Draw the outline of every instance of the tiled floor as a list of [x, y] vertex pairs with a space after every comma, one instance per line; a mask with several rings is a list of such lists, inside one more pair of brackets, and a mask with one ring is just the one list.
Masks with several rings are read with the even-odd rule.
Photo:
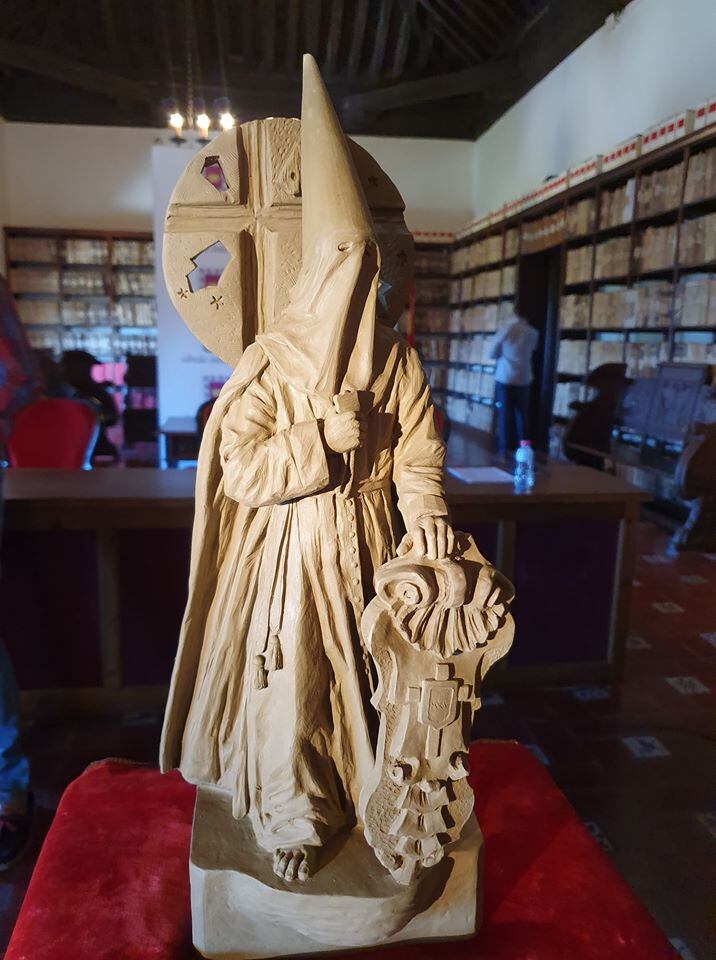
[[[716, 555], [690, 554], [670, 560], [663, 554], [667, 536], [649, 524], [641, 526], [637, 578], [631, 614], [631, 632], [624, 681], [612, 687], [581, 687], [507, 692], [487, 697], [477, 725], [481, 737], [514, 738], [528, 745], [548, 768], [590, 829], [684, 957], [706, 960], [716, 955], [713, 911], [707, 889], [716, 851], [716, 812], [708, 796], [716, 764], [712, 720], [716, 673]], [[0, 948], [6, 944], [38, 850], [62, 789], [91, 761], [108, 755], [155, 762], [161, 718], [137, 715], [112, 721], [35, 725], [27, 731], [38, 810], [33, 846], [22, 863], [0, 878]]]
[[716, 853], [716, 811], [713, 806], [716, 751], [713, 744], [714, 692], [716, 685], [716, 557], [686, 553], [673, 560], [664, 555], [667, 535], [650, 525], [641, 526], [624, 681], [612, 687], [580, 687], [504, 693], [504, 703], [487, 707], [477, 719], [481, 736], [513, 737], [532, 746], [567, 796], [667, 935], [681, 947], [683, 956], [705, 960], [716, 955], [713, 904], [708, 888]]

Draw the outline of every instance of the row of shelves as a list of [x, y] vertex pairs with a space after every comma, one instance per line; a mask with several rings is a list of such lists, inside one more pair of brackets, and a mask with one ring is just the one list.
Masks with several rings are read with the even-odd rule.
[[[451, 308], [446, 302], [450, 294], [450, 247], [416, 248], [416, 265], [420, 271], [416, 277], [415, 343], [420, 352], [433, 395], [442, 406], [453, 423], [467, 423], [491, 433], [494, 414], [494, 364], [483, 362], [484, 346], [497, 328], [501, 311], [506, 310], [507, 304], [500, 304], [500, 297], [473, 304], [462, 313]], [[445, 298], [442, 303], [434, 304], [438, 295]], [[419, 307], [427, 300], [433, 300], [427, 306]], [[478, 325], [484, 329], [469, 329]], [[420, 276], [421, 271], [430, 277]]]
[[128, 356], [156, 356], [157, 348], [156, 330], [138, 328], [131, 330], [127, 328], [117, 329], [97, 329], [77, 327], [71, 328], [28, 327], [26, 332], [29, 344], [32, 349], [47, 351], [57, 356], [69, 350], [81, 350], [92, 354], [101, 363], [110, 363], [122, 361]]
[[427, 368], [434, 367], [444, 367], [452, 369], [463, 369], [471, 371], [482, 371], [494, 374], [495, 367], [494, 363], [475, 363], [458, 361], [444, 360], [423, 360], [423, 366]]
[[460, 424], [468, 424], [472, 427], [487, 433], [492, 433], [495, 416], [494, 402], [490, 399], [471, 395], [455, 391], [444, 391], [436, 390], [438, 401], [442, 403], [448, 416], [453, 423]]
[[446, 311], [436, 311], [431, 308], [416, 315], [416, 329], [419, 336], [433, 335], [438, 336], [452, 336], [467, 335], [479, 333], [486, 334], [494, 333], [514, 312], [514, 302], [512, 298], [487, 303], [470, 303], [460, 307], [451, 306]]
[[[652, 127], [642, 135], [632, 136], [603, 155], [597, 155], [571, 169], [546, 180], [537, 188], [525, 196], [506, 203], [500, 208], [473, 221], [458, 231], [456, 238], [459, 245], [469, 245], [492, 232], [500, 232], [516, 223], [568, 205], [583, 196], [619, 182], [632, 175], [642, 176], [708, 150], [716, 140], [716, 96], [693, 110], [687, 110]], [[701, 171], [694, 169], [694, 179], [698, 180]]]
[[130, 238], [119, 234], [105, 233], [89, 234], [84, 231], [37, 230], [28, 228], [6, 228], [6, 258], [11, 267], [43, 268], [54, 267], [60, 270], [110, 268], [119, 270], [124, 268], [153, 270], [155, 257], [153, 240], [150, 235], [138, 235]]
[[[625, 363], [628, 377], [639, 378], [656, 376], [660, 364], [667, 361], [716, 365], [716, 277], [703, 271], [716, 266], [716, 222], [715, 199], [700, 199], [684, 218], [679, 210], [651, 207], [648, 215], [662, 220], [639, 229], [639, 218], [618, 222], [620, 203], [627, 208], [632, 187], [627, 180], [603, 200], [599, 215], [617, 242], [602, 246], [596, 232], [577, 241], [562, 239], [563, 279], [574, 279], [567, 272], [567, 258], [584, 256], [589, 268], [572, 287], [563, 284], [558, 323], [558, 343], [552, 418], [559, 423], [571, 416], [570, 403], [587, 399], [592, 391], [587, 382], [590, 371], [608, 362]], [[447, 304], [442, 316], [443, 329], [421, 330], [418, 322], [418, 342], [432, 367], [454, 373], [462, 369], [483, 372], [481, 349], [504, 317], [486, 318], [463, 300], [458, 310]], [[456, 391], [450, 402], [460, 406], [448, 414], [459, 422], [464, 415], [475, 427], [480, 414], [478, 390]], [[572, 215], [572, 230], [593, 229], [598, 221], [595, 197], [574, 205], [582, 210]], [[505, 265], [480, 265], [459, 278], [461, 296], [464, 283], [471, 284], [478, 275], [500, 275]], [[516, 263], [505, 264], [519, 271], [520, 249]], [[673, 182], [684, 169], [669, 174]], [[472, 323], [485, 329], [470, 331]], [[493, 246], [505, 235], [492, 238]], [[430, 315], [436, 322], [440, 314], [435, 312]]]
[[156, 303], [154, 287], [154, 245], [151, 235], [121, 232], [19, 228], [5, 228], [5, 248], [10, 289], [31, 347], [58, 355], [68, 350], [82, 350], [92, 354], [102, 363], [119, 363], [129, 356], [151, 357], [156, 355]]
[[[453, 276], [463, 278], [513, 261], [516, 245], [519, 256], [563, 243], [568, 246], [587, 241], [595, 242], [611, 235], [620, 235], [637, 245], [644, 231], [661, 224], [679, 226], [681, 222], [701, 219], [716, 211], [716, 127], [703, 134], [653, 158], [654, 169], [642, 162], [627, 164], [619, 171], [597, 178], [568, 197], [553, 197], [550, 211], [533, 220], [534, 212], [520, 214], [457, 243], [452, 253], [451, 270]], [[706, 262], [709, 258], [687, 249], [691, 243], [686, 229], [683, 263]]]
[[707, 269], [716, 263], [716, 212], [664, 226], [651, 226], [640, 232], [632, 232], [627, 236], [618, 236], [599, 242], [592, 242], [567, 248], [564, 280], [565, 286], [608, 281], [613, 278], [634, 279], [663, 272], [670, 276], [683, 270]]
[[[529, 221], [505, 231], [504, 235], [492, 235], [468, 247], [459, 247], [452, 253], [451, 274], [454, 279], [465, 279], [515, 263], [518, 256], [539, 251], [563, 242], [570, 248], [591, 239], [601, 240], [627, 238], [636, 231], [638, 237], [648, 232], [661, 225], [676, 225], [682, 210], [685, 223], [705, 219], [716, 210], [716, 149], [710, 152], [709, 175], [699, 180], [699, 185], [685, 194], [684, 203], [680, 203], [681, 189], [688, 191], [689, 181], [683, 182], [683, 162], [666, 171], [657, 171], [653, 176], [668, 174], [668, 189], [644, 189], [645, 178], [641, 178], [640, 194], [647, 193], [648, 204], [637, 207], [635, 177], [615, 189], [600, 192], [598, 196], [585, 198], [534, 221]], [[699, 255], [687, 252], [685, 262]]]
[[[629, 239], [608, 241], [594, 248], [588, 245], [567, 250], [564, 290], [570, 292], [597, 290], [609, 285], [635, 286], [656, 279], [688, 278], [693, 275], [716, 269], [716, 213], [708, 218], [710, 223], [707, 239], [699, 239], [699, 255], [679, 264], [669, 263], [667, 253], [674, 250], [674, 237], [665, 244], [660, 237], [653, 235], [649, 245], [637, 250], [634, 260]], [[514, 300], [517, 284], [516, 267], [511, 267], [502, 271], [492, 271], [451, 281], [449, 288], [444, 283], [440, 292], [445, 300], [434, 299], [420, 302], [419, 306], [435, 310], [478, 305], [493, 304]], [[484, 283], [486, 278], [490, 279], [489, 285]]]
[[102, 270], [75, 270], [67, 272], [22, 268], [11, 268], [9, 272], [10, 285], [16, 299], [41, 299], [56, 301], [76, 299], [105, 300], [125, 298], [154, 299], [154, 272], [125, 270], [111, 275]]
[[560, 298], [559, 321], [561, 332], [593, 331], [603, 329], [616, 330], [657, 329], [716, 329], [716, 274], [694, 274], [675, 283], [663, 281], [646, 281], [630, 286], [608, 286], [586, 293], [566, 293]]
[[16, 308], [22, 321], [28, 329], [39, 327], [131, 327], [152, 328], [156, 327], [156, 303], [155, 299], [121, 300], [109, 303], [105, 300], [65, 300], [29, 299], [16, 297]]
[[650, 325], [646, 327], [638, 329], [630, 327], [601, 327], [589, 329], [568, 329], [560, 331], [560, 338], [570, 340], [591, 340], [610, 335], [615, 335], [635, 340], [646, 337], [672, 338], [685, 340], [698, 339], [706, 335], [710, 343], [716, 336], [716, 330], [694, 326], [681, 327]]
[[559, 345], [556, 368], [558, 377], [585, 379], [589, 372], [604, 364], [611, 363], [626, 363], [628, 377], [642, 377], [654, 375], [659, 363], [670, 361], [679, 362], [716, 364], [716, 342], [711, 334], [701, 334], [702, 339], [677, 340], [672, 344], [659, 334], [644, 333], [628, 336], [619, 334], [603, 335], [590, 341], [561, 339]]
[[494, 367], [494, 360], [489, 356], [488, 349], [492, 334], [484, 333], [477, 333], [465, 336], [448, 337], [418, 335], [416, 343], [421, 353], [421, 357], [425, 365], [443, 365], [448, 364], [456, 369], [465, 368], [485, 367], [491, 372]]

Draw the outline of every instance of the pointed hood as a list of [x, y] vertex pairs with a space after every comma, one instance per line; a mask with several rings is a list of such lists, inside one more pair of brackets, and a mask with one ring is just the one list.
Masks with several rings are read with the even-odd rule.
[[319, 237], [333, 231], [350, 231], [367, 239], [375, 236], [371, 214], [350, 153], [347, 142], [313, 56], [305, 54], [303, 58], [303, 83], [301, 121], [301, 172], [303, 257], [312, 252]]
[[313, 57], [305, 55], [301, 134], [302, 228], [302, 266], [286, 306], [274, 326], [256, 339], [286, 382], [330, 400], [346, 389], [367, 390], [373, 375], [374, 343], [380, 259], [370, 212], [344, 136]]

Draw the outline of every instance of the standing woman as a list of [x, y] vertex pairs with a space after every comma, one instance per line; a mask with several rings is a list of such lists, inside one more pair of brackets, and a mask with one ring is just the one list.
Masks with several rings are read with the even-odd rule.
[[516, 310], [503, 327], [498, 330], [487, 349], [487, 359], [496, 360], [495, 381], [495, 399], [498, 406], [498, 443], [500, 455], [505, 456], [516, 448], [522, 440], [528, 439], [528, 409], [530, 385], [533, 379], [532, 366], [532, 355], [536, 348], [539, 336], [537, 331]]

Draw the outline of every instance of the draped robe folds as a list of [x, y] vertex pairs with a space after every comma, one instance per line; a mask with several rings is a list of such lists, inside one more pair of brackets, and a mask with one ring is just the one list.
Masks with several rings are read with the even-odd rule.
[[[345, 461], [328, 450], [322, 434], [328, 401], [285, 380], [270, 361], [270, 349], [260, 338], [248, 349], [218, 399], [204, 433], [199, 461], [189, 594], [162, 737], [161, 769], [179, 766], [186, 780], [231, 791], [235, 817], [250, 814], [258, 842], [267, 850], [319, 844], [354, 817], [360, 791], [373, 767], [367, 661], [360, 634], [360, 616], [373, 594], [373, 570], [394, 555], [401, 524], [395, 513], [391, 483], [397, 489], [399, 510], [407, 525], [424, 515], [446, 516], [442, 484], [444, 445], [436, 429], [429, 389], [415, 351], [393, 332], [380, 326], [376, 332], [372, 408], [367, 416], [366, 443], [356, 452], [352, 495], [344, 496]], [[256, 682], [265, 663], [265, 686]]]

